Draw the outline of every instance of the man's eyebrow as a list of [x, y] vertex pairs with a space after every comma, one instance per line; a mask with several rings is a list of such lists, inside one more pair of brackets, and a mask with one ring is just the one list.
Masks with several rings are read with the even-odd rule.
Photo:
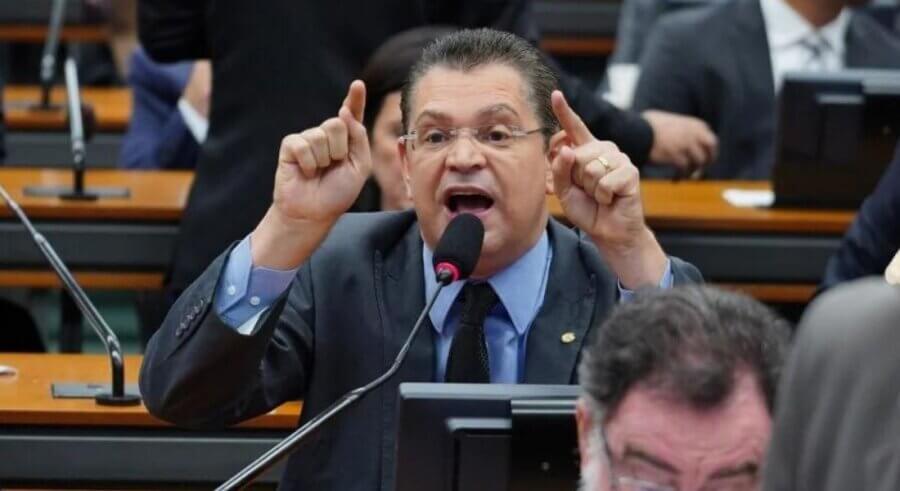
[[739, 465], [723, 468], [718, 470], [711, 475], [709, 479], [719, 479], [739, 476], [743, 475], [754, 476], [758, 473], [759, 467], [757, 463], [749, 461]]
[[633, 458], [639, 460], [671, 474], [678, 474], [678, 471], [675, 466], [640, 449], [628, 446], [626, 449], [624, 455], [624, 459]]
[[428, 118], [444, 122], [451, 121], [452, 119], [448, 114], [433, 110], [425, 110], [418, 116], [415, 122], [417, 124], [423, 119]]

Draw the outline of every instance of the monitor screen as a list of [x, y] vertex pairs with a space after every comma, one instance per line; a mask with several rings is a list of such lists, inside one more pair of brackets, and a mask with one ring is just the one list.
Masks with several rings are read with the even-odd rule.
[[776, 139], [776, 152], [773, 180], [777, 206], [856, 208], [873, 189], [893, 155], [900, 133], [900, 70], [847, 70], [835, 73], [787, 73], [780, 93]]
[[419, 491], [425, 489], [439, 491], [486, 490], [531, 491], [576, 489], [579, 476], [575, 403], [579, 393], [578, 386], [536, 385], [402, 383], [399, 390], [399, 397], [394, 490], [399, 491]]

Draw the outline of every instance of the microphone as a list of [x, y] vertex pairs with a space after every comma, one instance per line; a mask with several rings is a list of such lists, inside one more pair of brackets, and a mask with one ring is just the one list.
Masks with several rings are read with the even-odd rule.
[[437, 280], [444, 285], [470, 276], [476, 265], [480, 255], [484, 232], [483, 222], [472, 214], [461, 214], [454, 218], [448, 225], [434, 252], [432, 263], [436, 274]]
[[413, 341], [443, 287], [454, 281], [467, 278], [475, 269], [481, 250], [484, 232], [483, 223], [472, 214], [462, 214], [454, 218], [448, 225], [436, 248], [433, 261], [438, 285], [436, 290], [428, 300], [392, 365], [386, 372], [366, 385], [352, 390], [276, 445], [215, 490], [218, 491], [234, 490], [243, 488], [289, 453], [295, 449], [311, 434], [332, 418], [373, 390], [382, 385], [396, 374], [405, 359]]
[[140, 396], [125, 392], [124, 375], [124, 363], [121, 345], [117, 336], [102, 317], [97, 309], [44, 236], [37, 231], [23, 211], [0, 184], [0, 194], [24, 226], [55, 272], [61, 280], [82, 314], [100, 338], [106, 350], [110, 360], [112, 376], [111, 392], [97, 392], [104, 388], [98, 384], [59, 384], [53, 384], [53, 396], [65, 391], [68, 397], [95, 398], [97, 404], [115, 406], [136, 405], [140, 403]]
[[51, 91], [53, 84], [56, 67], [56, 59], [65, 8], [65, 0], [54, 0], [52, 5], [47, 36], [43, 49], [40, 66], [41, 99], [39, 104], [33, 106], [33, 109], [46, 111], [59, 109], [59, 106], [51, 105]]
[[[126, 198], [131, 194], [127, 188], [85, 188], [84, 183], [86, 167], [86, 157], [85, 130], [76, 63], [72, 58], [67, 58], [64, 66], [68, 107], [68, 117], [70, 129], [71, 149], [73, 160], [73, 186], [27, 186], [24, 191], [26, 196], [57, 197], [70, 200], [94, 200], [100, 197]], [[89, 116], [93, 117], [93, 111], [88, 111]], [[89, 119], [88, 124], [94, 124]]]

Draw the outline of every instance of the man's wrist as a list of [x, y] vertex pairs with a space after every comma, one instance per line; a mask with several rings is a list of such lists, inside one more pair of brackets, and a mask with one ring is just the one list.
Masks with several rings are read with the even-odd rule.
[[668, 259], [651, 230], [645, 224], [634, 239], [626, 243], [612, 244], [594, 239], [594, 243], [603, 254], [605, 259], [619, 279], [622, 286], [628, 289], [633, 290], [647, 286], [657, 286], [665, 274]]
[[269, 208], [266, 214], [251, 234], [252, 250], [252, 260], [254, 266], [278, 270], [286, 270], [295, 269], [308, 259], [327, 235], [335, 221], [320, 222], [304, 219], [294, 219], [283, 215], [274, 206]]

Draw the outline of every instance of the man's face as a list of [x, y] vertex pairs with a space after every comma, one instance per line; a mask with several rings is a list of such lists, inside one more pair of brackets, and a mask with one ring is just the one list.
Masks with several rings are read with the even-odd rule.
[[[480, 260], [473, 276], [478, 277], [490, 276], [513, 262], [535, 244], [546, 226], [548, 214], [544, 197], [550, 190], [550, 165], [543, 138], [539, 132], [513, 140], [510, 146], [500, 149], [479, 141], [469, 134], [459, 136], [438, 151], [408, 142], [399, 144], [405, 180], [410, 190], [425, 242], [433, 249], [450, 220], [460, 213], [473, 213], [485, 224], [485, 237]], [[409, 129], [422, 133], [439, 128], [483, 128], [503, 125], [529, 131], [541, 126], [532, 106], [528, 101], [522, 78], [517, 71], [505, 65], [490, 64], [465, 72], [439, 67], [433, 68], [420, 79], [413, 92], [410, 106]]]
[[683, 491], [757, 491], [760, 487], [760, 474], [771, 432], [771, 418], [754, 376], [746, 371], [740, 371], [731, 395], [717, 407], [700, 410], [657, 389], [640, 386], [631, 389], [613, 413], [606, 418], [604, 429], [609, 449], [609, 462], [586, 405], [578, 404], [579, 440], [582, 456], [583, 491], [611, 491], [611, 473], [623, 483], [618, 490], [654, 489], [650, 486], [627, 487], [630, 480], [659, 484], [660, 489]]
[[412, 206], [405, 183], [401, 174], [401, 164], [397, 146], [397, 139], [403, 134], [402, 127], [400, 104], [400, 92], [396, 91], [387, 95], [383, 100], [382, 106], [376, 116], [370, 131], [371, 148], [373, 163], [373, 173], [382, 194], [381, 209], [388, 210], [406, 209]]

